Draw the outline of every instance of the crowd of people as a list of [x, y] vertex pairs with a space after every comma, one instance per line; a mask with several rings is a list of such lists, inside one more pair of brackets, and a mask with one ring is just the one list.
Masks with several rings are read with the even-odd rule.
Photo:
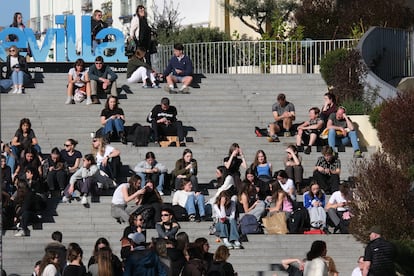
[[[356, 131], [344, 108], [336, 104], [335, 94], [325, 93], [323, 108], [313, 107], [309, 108], [309, 120], [295, 126], [295, 105], [287, 100], [285, 94], [278, 94], [276, 103], [272, 105], [273, 122], [268, 127], [268, 142], [281, 142], [279, 137], [296, 135], [295, 144], [287, 146], [283, 168], [276, 168], [269, 162], [263, 150], [258, 150], [252, 163], [248, 164], [242, 148], [236, 142], [230, 146], [228, 153], [216, 170], [217, 192], [206, 201], [200, 189], [197, 176], [199, 168], [190, 148], [185, 148], [171, 173], [171, 183], [166, 183], [168, 169], [155, 158], [155, 154], [149, 150], [133, 170], [135, 174], [125, 183], [119, 182], [121, 152], [109, 143], [116, 135], [123, 144], [127, 144], [124, 112], [118, 105], [117, 76], [105, 62], [100, 55], [88, 69], [82, 59], [78, 59], [68, 73], [67, 96], [65, 104], [79, 103], [86, 99], [86, 105], [99, 103], [98, 92], [110, 94], [100, 115], [102, 132], [92, 138], [91, 153], [84, 155], [76, 149], [77, 141], [69, 137], [63, 144], [64, 148], [54, 147], [48, 155], [43, 154], [29, 118], [23, 118], [10, 144], [1, 142], [1, 166], [4, 227], [18, 230], [15, 236], [30, 236], [29, 225], [41, 220], [41, 216], [48, 198], [59, 197], [63, 204], [78, 199], [86, 208], [89, 204], [89, 198], [99, 194], [100, 189], [114, 188], [110, 214], [118, 223], [127, 224], [122, 236], [121, 260], [111, 249], [106, 238], [97, 239], [93, 255], [86, 266], [82, 262], [83, 252], [79, 244], [73, 242], [63, 247], [61, 233], [57, 232], [52, 235], [54, 242], [46, 247], [43, 259], [36, 264], [36, 275], [95, 275], [143, 275], [149, 271], [158, 275], [203, 275], [209, 271], [225, 271], [225, 275], [235, 275], [234, 269], [228, 261], [230, 249], [243, 249], [241, 234], [238, 226], [242, 217], [252, 215], [260, 226], [262, 218], [273, 213], [285, 212], [287, 221], [299, 205], [308, 211], [310, 229], [320, 229], [330, 234], [329, 226], [336, 232], [346, 234], [352, 215], [349, 204], [353, 201], [352, 191], [346, 183], [340, 183], [341, 164], [338, 154], [337, 146], [351, 144], [356, 158], [362, 157]], [[131, 24], [131, 38], [137, 46], [127, 65], [127, 82], [131, 84], [142, 82], [142, 88], [159, 88], [159, 78], [166, 78], [165, 91], [171, 94], [181, 93], [188, 94], [193, 70], [191, 59], [183, 53], [184, 47], [179, 43], [175, 44], [172, 58], [162, 74], [155, 71], [151, 65], [149, 50], [150, 31], [143, 6], [138, 6]], [[186, 147], [182, 122], [177, 119], [177, 110], [165, 96], [151, 111], [149, 117], [154, 141], [157, 145], [166, 136], [177, 136], [180, 147]], [[333, 260], [326, 255], [326, 244], [322, 241], [315, 241], [305, 259], [288, 259], [281, 262], [286, 271], [303, 271], [303, 275], [338, 275]], [[25, 57], [19, 55], [19, 49], [11, 45], [7, 61], [7, 77], [14, 94], [23, 94], [25, 84], [30, 80]], [[209, 253], [207, 240], [201, 237], [190, 243], [187, 234], [181, 231], [180, 220], [194, 222], [213, 221], [214, 233], [223, 241], [214, 254]], [[311, 154], [312, 146], [325, 144], [315, 163], [312, 180], [303, 196], [303, 203], [296, 200], [304, 185], [302, 159], [299, 153]], [[375, 250], [368, 246], [358, 275], [364, 275], [376, 269], [392, 269], [390, 264], [378, 263]], [[102, 13], [98, 9], [94, 14], [92, 39], [95, 47], [101, 42], [94, 36], [105, 26], [101, 21]], [[392, 254], [392, 248], [381, 238], [381, 229], [375, 228], [369, 238], [388, 250], [387, 261]], [[149, 228], [156, 229], [158, 236], [148, 240], [145, 231]], [[172, 202], [164, 202], [163, 197], [166, 190], [173, 190]], [[22, 20], [17, 12], [14, 20]], [[182, 83], [181, 89], [176, 90], [177, 83]], [[295, 270], [292, 263], [298, 263]], [[246, 173], [241, 175], [241, 167]]]

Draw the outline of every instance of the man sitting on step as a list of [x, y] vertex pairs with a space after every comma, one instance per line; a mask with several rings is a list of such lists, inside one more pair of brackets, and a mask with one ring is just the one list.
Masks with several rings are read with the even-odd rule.
[[153, 131], [155, 143], [159, 143], [161, 136], [178, 136], [180, 145], [181, 147], [185, 147], [184, 137], [183, 126], [181, 121], [177, 120], [177, 111], [175, 107], [170, 105], [170, 102], [168, 98], [164, 97], [159, 105], [155, 105], [152, 110], [149, 117], [150, 117], [151, 126]]
[[282, 93], [277, 96], [277, 102], [272, 105], [272, 111], [275, 122], [269, 124], [269, 135], [268, 142], [278, 142], [280, 141], [277, 134], [283, 132], [285, 137], [291, 136], [290, 130], [295, 119], [295, 108], [293, 103], [286, 101], [286, 96]]

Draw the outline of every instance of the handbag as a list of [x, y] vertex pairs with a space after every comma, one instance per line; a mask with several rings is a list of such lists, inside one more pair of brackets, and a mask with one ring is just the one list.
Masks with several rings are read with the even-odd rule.
[[287, 226], [285, 213], [283, 212], [274, 212], [276, 213], [271, 213], [266, 217], [262, 218], [262, 221], [265, 228], [268, 234], [286, 234], [289, 232]]

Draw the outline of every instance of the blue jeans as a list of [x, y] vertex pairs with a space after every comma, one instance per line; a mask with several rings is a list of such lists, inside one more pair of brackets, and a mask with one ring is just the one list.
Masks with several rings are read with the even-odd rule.
[[117, 133], [125, 131], [124, 130], [124, 122], [120, 119], [108, 119], [108, 120], [105, 125], [103, 130], [104, 134], [105, 135], [111, 132], [116, 131]]
[[216, 223], [216, 229], [220, 234], [220, 238], [228, 238], [231, 242], [240, 240], [239, 239], [239, 235], [237, 227], [237, 223], [235, 219], [230, 219], [225, 222], [224, 223], [220, 221]]
[[14, 70], [12, 73], [11, 78], [14, 85], [22, 85], [30, 80], [30, 78], [24, 71], [18, 70], [19, 71]]
[[357, 135], [356, 131], [350, 131], [346, 137], [341, 137], [336, 135], [336, 130], [334, 129], [329, 129], [328, 136], [328, 145], [334, 149], [336, 145], [340, 145], [347, 146], [350, 142], [352, 146], [354, 151], [361, 149], [359, 147]]
[[[22, 150], [24, 149], [18, 146], [11, 146], [11, 150], [12, 152], [16, 157], [18, 159], [20, 158], [21, 150]], [[39, 145], [37, 143], [36, 145], [32, 145], [32, 146], [36, 151], [39, 154], [41, 154], [41, 149]]]
[[204, 195], [200, 194], [197, 196], [194, 195], [196, 194], [191, 194], [193, 195], [188, 196], [187, 201], [185, 207], [189, 215], [194, 214], [195, 216], [196, 212], [196, 206], [198, 207], [198, 211], [200, 216], [201, 217], [205, 216]]
[[13, 85], [13, 83], [11, 79], [1, 79], [0, 82], [0, 93], [7, 92]]
[[164, 179], [165, 173], [151, 174], [149, 178], [148, 175], [148, 174], [140, 172], [141, 173], [137, 173], [141, 178], [141, 187], [142, 189], [145, 185], [146, 181], [148, 178], [151, 179], [153, 181], [154, 185], [157, 185], [156, 188], [159, 191], [163, 191]]

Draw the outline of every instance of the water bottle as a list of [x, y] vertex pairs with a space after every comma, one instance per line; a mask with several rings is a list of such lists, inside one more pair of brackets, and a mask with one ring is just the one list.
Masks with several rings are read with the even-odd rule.
[[190, 173], [193, 174], [194, 174], [194, 168], [193, 167], [194, 163], [192, 162], [190, 163], [192, 167], [190, 169]]

